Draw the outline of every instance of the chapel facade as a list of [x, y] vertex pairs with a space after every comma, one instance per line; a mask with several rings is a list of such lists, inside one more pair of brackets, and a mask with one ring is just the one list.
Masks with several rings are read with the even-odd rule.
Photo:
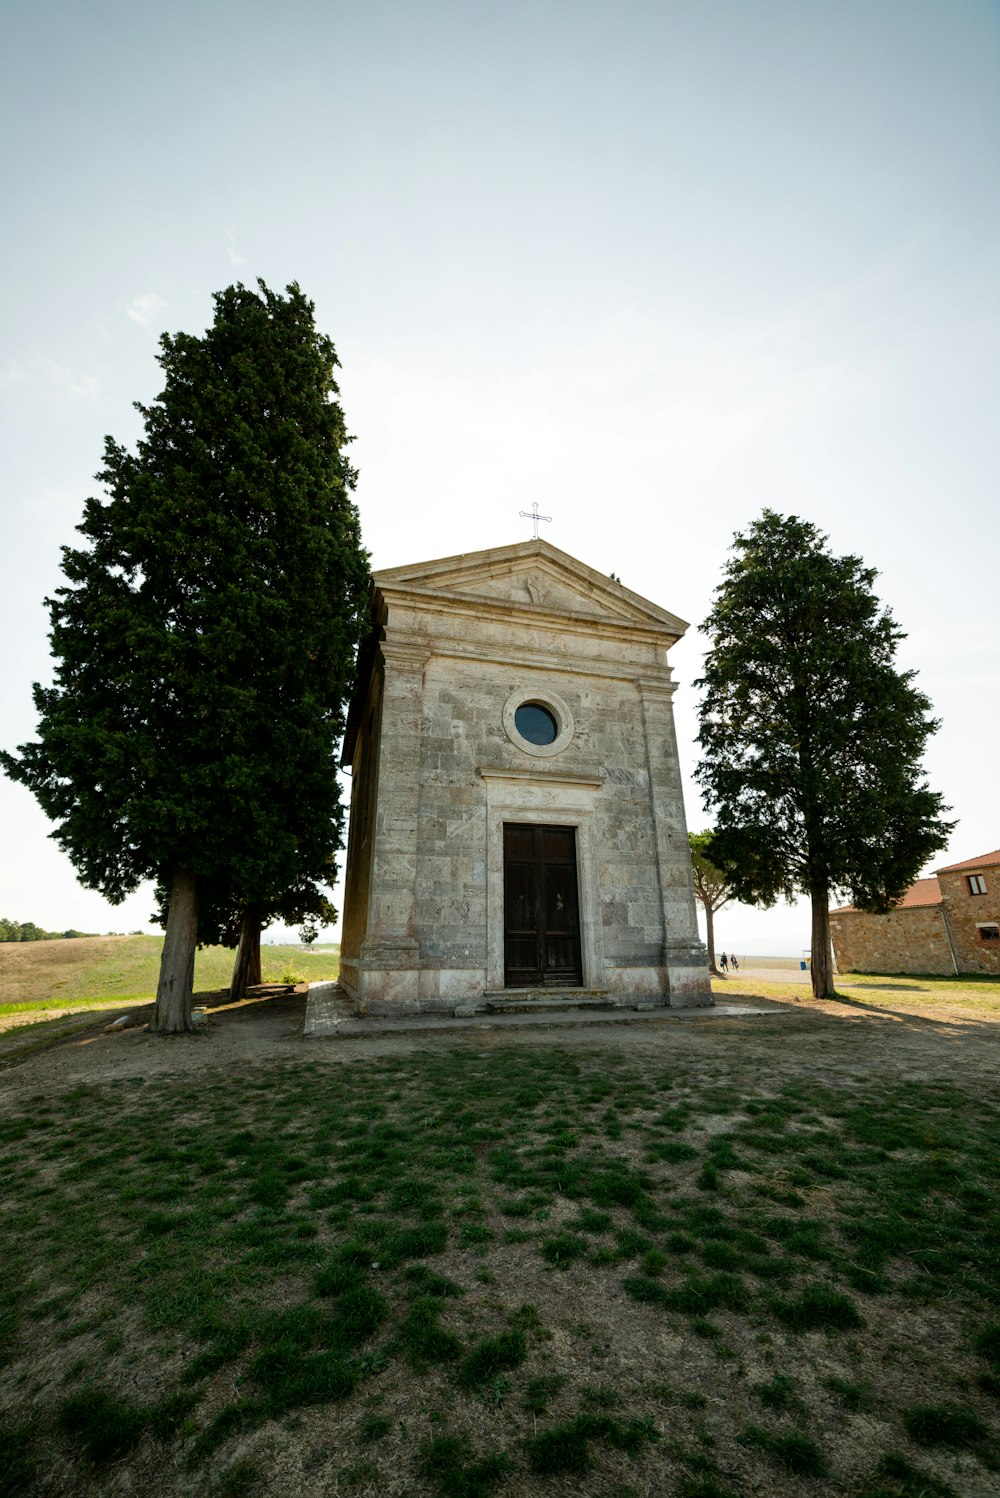
[[682, 620], [539, 538], [510, 546], [379, 571], [373, 581], [371, 636], [361, 653], [359, 686], [348, 719], [343, 760], [353, 773], [340, 976], [359, 1013], [472, 1012], [544, 1000], [646, 1007], [711, 1005], [706, 951], [699, 938], [672, 710], [673, 683], [666, 653], [688, 628]]

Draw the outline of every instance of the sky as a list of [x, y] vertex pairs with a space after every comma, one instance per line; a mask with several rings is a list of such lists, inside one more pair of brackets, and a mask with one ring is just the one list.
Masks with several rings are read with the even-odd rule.
[[[942, 719], [925, 764], [958, 824], [937, 865], [1000, 847], [997, 775], [1000, 717], [997, 453], [1000, 296], [1000, 0], [656, 0], [283, 1], [173, 0], [171, 6], [2, 0], [0, 22], [3, 234], [0, 238], [0, 746], [11, 748], [34, 736], [31, 682], [51, 680], [46, 607], [109, 435], [132, 444], [141, 430], [134, 404], [160, 392], [157, 341], [163, 331], [201, 333], [212, 319], [212, 292], [234, 282], [302, 285], [338, 350], [364, 539], [376, 569], [529, 538], [518, 512], [539, 503], [547, 539], [693, 624], [671, 655], [689, 825], [708, 825], [693, 782], [700, 631], [734, 536], [767, 507], [815, 521], [837, 553], [856, 552], [879, 571], [878, 592], [908, 636], [899, 652]], [[148, 887], [116, 907], [81, 887], [30, 793], [0, 777], [0, 914], [53, 929], [152, 930]], [[805, 906], [728, 907], [717, 918], [717, 943], [740, 953], [799, 953], [810, 940]]]

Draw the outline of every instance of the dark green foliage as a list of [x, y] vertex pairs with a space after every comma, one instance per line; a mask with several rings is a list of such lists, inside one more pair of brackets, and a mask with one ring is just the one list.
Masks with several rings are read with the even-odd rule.
[[914, 1465], [897, 1453], [886, 1453], [878, 1462], [872, 1480], [864, 1484], [857, 1498], [959, 1498], [954, 1489], [947, 1483]]
[[409, 1265], [404, 1271], [404, 1276], [414, 1294], [443, 1298], [460, 1297], [465, 1294], [464, 1289], [453, 1281], [430, 1270], [428, 1266], [422, 1263]]
[[774, 1433], [752, 1424], [747, 1426], [737, 1439], [743, 1444], [757, 1448], [793, 1474], [808, 1477], [821, 1477], [827, 1474], [827, 1463], [821, 1450], [811, 1438], [799, 1432]]
[[0, 918], [0, 942], [29, 942], [45, 940], [78, 938], [95, 935], [72, 929], [55, 932], [46, 931], [33, 922], [20, 922], [6, 918]]
[[676, 1489], [676, 1498], [737, 1498], [732, 1489], [724, 1486], [711, 1477], [685, 1475], [680, 1480]]
[[388, 1435], [392, 1427], [392, 1422], [387, 1418], [369, 1411], [362, 1419], [359, 1429], [359, 1439], [365, 1443], [373, 1443], [381, 1440]]
[[249, 1373], [271, 1415], [275, 1416], [292, 1407], [343, 1400], [352, 1392], [357, 1382], [357, 1373], [338, 1352], [320, 1352], [305, 1354], [292, 1344], [282, 1342], [268, 1347], [250, 1364]]
[[709, 851], [712, 861], [727, 874], [734, 898], [764, 905], [803, 892], [813, 899], [814, 992], [833, 992], [827, 962], [829, 897], [843, 889], [862, 910], [884, 911], [897, 901], [933, 853], [944, 846], [952, 825], [941, 822], [942, 802], [921, 777], [920, 761], [927, 738], [935, 729], [928, 700], [914, 685], [914, 672], [898, 672], [893, 661], [902, 634], [871, 589], [877, 574], [854, 556], [835, 557], [814, 525], [769, 511], [738, 536], [704, 629], [713, 643], [705, 662], [699, 736], [703, 756], [695, 772], [718, 823]]
[[80, 1392], [67, 1398], [60, 1406], [57, 1417], [58, 1427], [80, 1446], [88, 1459], [95, 1464], [109, 1462], [123, 1455], [137, 1445], [148, 1424], [148, 1412], [128, 1403], [98, 1384], [91, 1384]]
[[580, 1212], [577, 1219], [568, 1225], [574, 1230], [596, 1234], [601, 1234], [611, 1230], [613, 1222], [611, 1215], [605, 1212], [601, 1212], [584, 1207]]
[[519, 1329], [511, 1329], [496, 1336], [481, 1339], [462, 1360], [456, 1374], [458, 1384], [469, 1389], [480, 1389], [500, 1371], [514, 1369], [523, 1363], [527, 1355], [527, 1346], [524, 1332]]
[[696, 1149], [682, 1141], [668, 1140], [660, 1140], [652, 1143], [647, 1147], [646, 1156], [648, 1160], [655, 1162], [675, 1163], [682, 1162], [697, 1158], [698, 1153]]
[[418, 1462], [418, 1471], [440, 1498], [487, 1498], [509, 1469], [509, 1459], [502, 1452], [476, 1458], [466, 1437], [440, 1436], [425, 1443], [421, 1449]]
[[6, 1423], [0, 1425], [0, 1492], [11, 1494], [30, 1492], [37, 1466], [34, 1434], [29, 1424], [16, 1426]]
[[592, 1464], [590, 1445], [595, 1440], [602, 1441], [615, 1448], [635, 1455], [646, 1443], [658, 1439], [658, 1433], [650, 1420], [633, 1419], [623, 1424], [606, 1416], [582, 1414], [570, 1422], [550, 1427], [529, 1439], [525, 1444], [530, 1466], [538, 1475], [547, 1476], [586, 1472]]
[[799, 1402], [795, 1393], [794, 1380], [787, 1375], [777, 1374], [767, 1383], [755, 1386], [753, 1391], [763, 1406], [768, 1409], [785, 1410], [795, 1407]]
[[976, 1336], [975, 1343], [977, 1352], [987, 1361], [994, 1372], [1000, 1373], [1000, 1323], [991, 1322]]
[[193, 1389], [182, 1389], [167, 1397], [149, 1411], [150, 1429], [157, 1440], [167, 1442], [177, 1434], [185, 1419], [198, 1404], [199, 1396]]
[[195, 1467], [226, 1441], [245, 1430], [253, 1428], [272, 1412], [267, 1405], [258, 1401], [245, 1399], [236, 1404], [230, 1404], [223, 1407], [195, 1440], [188, 1457], [188, 1464]]
[[863, 1325], [864, 1321], [854, 1304], [847, 1296], [823, 1283], [810, 1283], [796, 1299], [775, 1302], [775, 1314], [794, 1331], [852, 1329]]
[[260, 1488], [261, 1474], [256, 1464], [248, 1459], [241, 1459], [225, 1470], [220, 1477], [214, 1493], [220, 1498], [247, 1498]]
[[588, 1245], [585, 1239], [580, 1236], [564, 1233], [545, 1240], [540, 1251], [547, 1262], [557, 1268], [568, 1269], [576, 1259], [583, 1256], [588, 1250]]
[[836, 1397], [843, 1408], [853, 1412], [868, 1410], [874, 1407], [870, 1387], [867, 1383], [856, 1383], [835, 1377], [831, 1377], [825, 1380], [826, 1385]]
[[915, 1406], [903, 1413], [903, 1422], [909, 1436], [917, 1443], [928, 1446], [937, 1445], [956, 1447], [973, 1445], [985, 1439], [989, 1433], [986, 1425], [974, 1412], [961, 1406], [951, 1405], [933, 1406]]
[[452, 1362], [461, 1354], [461, 1343], [458, 1337], [440, 1325], [438, 1304], [435, 1298], [425, 1295], [417, 1299], [399, 1327], [398, 1338], [401, 1349], [411, 1364], [419, 1370], [431, 1364]]
[[293, 284], [282, 297], [260, 283], [259, 293], [237, 284], [215, 295], [215, 320], [203, 336], [163, 335], [158, 360], [166, 378], [163, 392], [141, 412], [145, 429], [134, 454], [108, 437], [101, 473], [107, 497], [85, 502], [81, 547], [63, 549], [64, 584], [49, 602], [56, 685], [35, 688], [40, 737], [0, 763], [35, 794], [83, 883], [118, 902], [144, 879], [167, 880], [179, 868], [198, 876], [205, 920], [216, 927], [233, 898], [269, 903], [293, 895], [308, 904], [332, 877], [343, 822], [336, 762], [358, 643], [366, 626], [368, 570], [351, 493], [355, 480], [334, 374], [337, 362], [333, 344], [315, 330], [312, 305]]
[[524, 1407], [530, 1413], [536, 1415], [544, 1415], [547, 1411], [550, 1402], [566, 1384], [567, 1380], [564, 1375], [555, 1374], [541, 1376], [527, 1382], [524, 1387]]
[[710, 854], [712, 834], [709, 830], [698, 833], [689, 833], [689, 840], [694, 888], [695, 895], [701, 903], [705, 914], [707, 943], [710, 970], [717, 974], [714, 934], [714, 914], [733, 898], [727, 875], [713, 863]]
[[664, 1309], [702, 1318], [714, 1310], [744, 1311], [750, 1301], [747, 1287], [738, 1275], [719, 1273], [706, 1278], [693, 1273], [678, 1287], [666, 1289], [657, 1280], [644, 1276], [629, 1277], [624, 1282], [624, 1288], [633, 1298], [641, 1302], [658, 1305]]
[[703, 1191], [714, 1191], [719, 1189], [720, 1181], [719, 1173], [716, 1165], [710, 1161], [706, 1161], [698, 1175], [696, 1185]]

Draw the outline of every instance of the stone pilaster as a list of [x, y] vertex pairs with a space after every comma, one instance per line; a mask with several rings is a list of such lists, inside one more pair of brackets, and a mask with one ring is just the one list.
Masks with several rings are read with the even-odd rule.
[[671, 1007], [703, 1007], [713, 1005], [709, 976], [707, 952], [698, 932], [687, 829], [684, 811], [672, 705], [675, 688], [666, 670], [662, 677], [640, 679], [637, 683], [641, 701], [647, 772], [654, 825], [658, 876], [663, 925], [662, 964]]
[[385, 668], [378, 781], [379, 789], [372, 862], [368, 933], [360, 948], [358, 1006], [360, 1013], [371, 1003], [386, 1001], [405, 1007], [418, 1001], [419, 943], [415, 929], [418, 806], [419, 798], [423, 675], [430, 652], [426, 641], [393, 635], [391, 629], [380, 646]]

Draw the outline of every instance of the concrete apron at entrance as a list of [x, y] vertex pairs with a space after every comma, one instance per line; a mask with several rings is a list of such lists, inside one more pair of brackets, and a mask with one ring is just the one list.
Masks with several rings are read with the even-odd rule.
[[483, 1012], [457, 1017], [439, 1014], [410, 1015], [393, 1018], [382, 1015], [360, 1017], [355, 1014], [351, 1001], [343, 989], [330, 981], [309, 985], [303, 1036], [311, 1039], [372, 1037], [388, 1034], [510, 1029], [558, 1029], [572, 1027], [605, 1026], [742, 1019], [786, 1013], [781, 1009], [740, 1004], [718, 1004], [711, 1007], [630, 1009], [616, 1008], [571, 1008], [559, 1013], [547, 1008], [544, 1012]]

